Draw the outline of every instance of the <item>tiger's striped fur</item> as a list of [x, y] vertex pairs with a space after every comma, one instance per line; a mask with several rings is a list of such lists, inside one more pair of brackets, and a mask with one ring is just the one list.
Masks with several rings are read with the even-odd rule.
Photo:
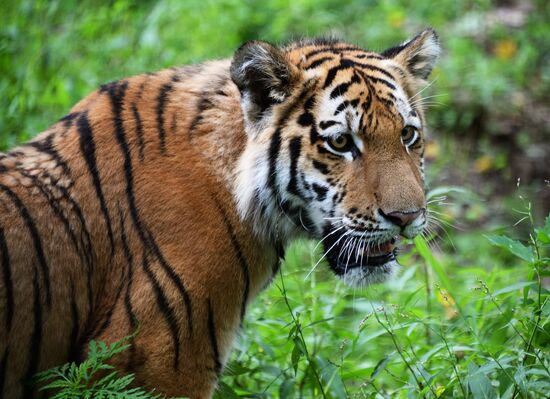
[[[36, 372], [72, 360], [79, 361], [90, 339], [113, 342], [140, 329], [129, 350], [113, 361], [118, 370], [136, 374], [136, 382], [168, 395], [210, 398], [250, 301], [264, 288], [277, 270], [286, 243], [298, 234], [319, 238], [337, 227], [330, 218], [340, 218], [340, 228], [351, 234], [347, 245], [355, 251], [398, 234], [414, 235], [424, 226], [422, 217], [401, 229], [376, 213], [409, 212], [424, 207], [422, 150], [423, 113], [412, 99], [431, 70], [440, 49], [434, 31], [427, 30], [402, 45], [378, 55], [339, 41], [305, 40], [280, 49], [263, 42], [249, 42], [236, 51], [235, 58], [136, 76], [107, 84], [78, 103], [69, 114], [33, 140], [0, 157], [0, 398], [29, 398], [36, 394], [28, 381]], [[374, 268], [366, 264], [349, 271], [331, 263], [335, 273], [357, 285], [385, 279], [395, 267], [393, 263]], [[350, 151], [338, 152], [330, 145], [344, 135], [354, 140]], [[417, 140], [404, 146], [402, 132], [406, 124], [415, 124]]]

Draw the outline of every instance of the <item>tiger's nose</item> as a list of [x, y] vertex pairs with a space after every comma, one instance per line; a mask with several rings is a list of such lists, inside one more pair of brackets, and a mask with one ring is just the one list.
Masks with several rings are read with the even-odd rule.
[[425, 208], [422, 208], [415, 211], [404, 212], [398, 211], [391, 212], [386, 214], [380, 208], [379, 212], [384, 218], [402, 228], [404, 228], [410, 224], [416, 219], [425, 213]]

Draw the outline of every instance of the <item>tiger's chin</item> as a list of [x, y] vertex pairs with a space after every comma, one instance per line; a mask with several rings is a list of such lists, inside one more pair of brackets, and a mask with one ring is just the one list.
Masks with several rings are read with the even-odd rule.
[[383, 283], [396, 275], [400, 267], [396, 259], [396, 239], [392, 238], [388, 240], [377, 242], [358, 241], [352, 248], [349, 242], [340, 236], [329, 239], [324, 242], [325, 250], [325, 256], [332, 271], [349, 286], [356, 287], [365, 287], [372, 284]]

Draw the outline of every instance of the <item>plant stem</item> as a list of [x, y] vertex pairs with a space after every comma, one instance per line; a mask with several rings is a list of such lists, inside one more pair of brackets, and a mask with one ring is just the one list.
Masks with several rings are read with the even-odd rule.
[[[394, 346], [408, 369], [412, 375], [418, 387], [420, 392], [424, 389], [422, 382], [418, 379], [415, 372], [403, 353], [398, 343], [392, 330], [391, 330], [382, 322], [378, 316], [376, 309], [375, 310], [373, 306], [373, 313], [378, 322], [384, 329], [389, 335], [392, 341]], [[424, 394], [422, 394], [422, 398], [426, 398]], [[384, 309], [384, 313], [386, 316], [387, 321], [387, 315]]]
[[[431, 297], [432, 291], [431, 291], [429, 271], [426, 262], [422, 262], [422, 266], [424, 273], [425, 280], [426, 296], [426, 308], [427, 316], [430, 321], [432, 313]], [[426, 324], [425, 332], [427, 345], [430, 346], [432, 341], [431, 336], [431, 332], [428, 326]]]
[[284, 279], [281, 271], [279, 271], [282, 287], [281, 291], [286, 305], [288, 309], [294, 323], [296, 327], [296, 331], [303, 346], [304, 350], [304, 354], [313, 373], [315, 377], [323, 398], [327, 399], [323, 388], [322, 383], [316, 369], [315, 365], [312, 360], [308, 351], [304, 336], [302, 332], [302, 328], [300, 322], [296, 319], [294, 315], [293, 310], [288, 300], [286, 292], [286, 288], [284, 283]]
[[461, 390], [464, 398], [467, 398], [467, 395], [457, 367], [455, 362], [454, 359], [456, 359], [455, 355], [453, 354], [448, 345], [448, 343], [446, 339], [442, 330], [440, 336], [442, 339], [449, 354], [451, 363], [457, 378]]

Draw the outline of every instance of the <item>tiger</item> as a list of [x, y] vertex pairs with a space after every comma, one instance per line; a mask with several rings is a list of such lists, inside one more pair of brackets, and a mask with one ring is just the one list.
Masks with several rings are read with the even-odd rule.
[[396, 250], [399, 237], [415, 237], [426, 225], [423, 154], [426, 129], [420, 94], [441, 52], [437, 33], [429, 27], [406, 42], [378, 53], [335, 39], [301, 39], [279, 46], [263, 41], [248, 41], [236, 50], [232, 58], [148, 73], [107, 83], [75, 105], [67, 115], [33, 139], [0, 156], [0, 397], [5, 398], [30, 398], [42, 395], [29, 381], [38, 372], [69, 361], [81, 362], [89, 341], [115, 342], [131, 335], [130, 348], [111, 360], [118, 372], [135, 374], [135, 383], [165, 395], [211, 399], [251, 302], [279, 272], [287, 244], [299, 236], [322, 241], [328, 266], [337, 277], [356, 287], [385, 281], [397, 272]]

